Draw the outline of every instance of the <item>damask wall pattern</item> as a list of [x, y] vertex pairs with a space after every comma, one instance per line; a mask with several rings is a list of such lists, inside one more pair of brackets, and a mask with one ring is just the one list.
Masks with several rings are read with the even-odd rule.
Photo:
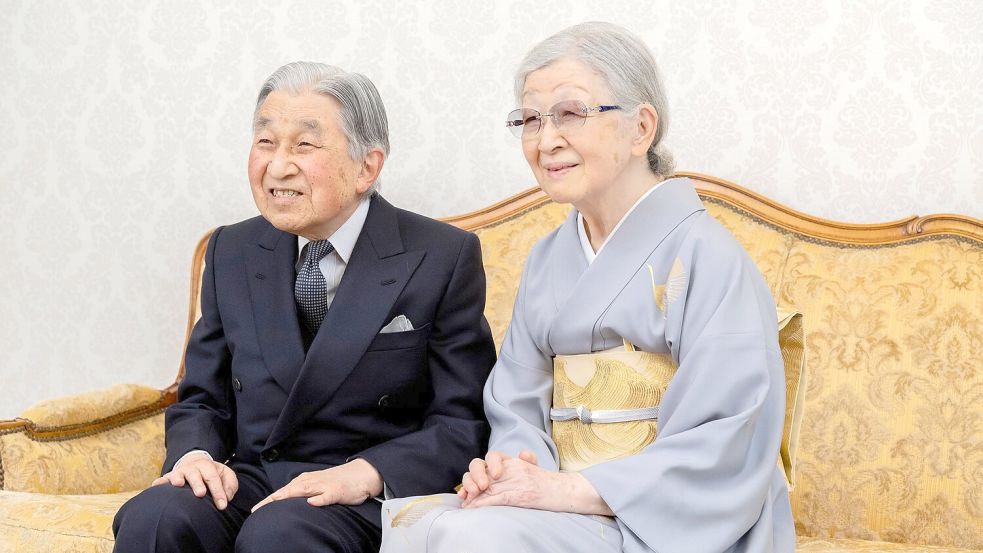
[[672, 122], [667, 140], [680, 168], [728, 178], [809, 214], [855, 222], [879, 222], [918, 213], [955, 212], [983, 218], [983, 4], [975, 0], [710, 1], [590, 2], [583, 0], [398, 2], [394, 0], [163, 2], [0, 0], [0, 193], [0, 418], [15, 416], [37, 400], [127, 382], [164, 387], [176, 374], [183, 334], [190, 257], [197, 238], [209, 228], [254, 215], [245, 177], [251, 110], [260, 81], [280, 64], [297, 59], [325, 61], [365, 73], [377, 83], [389, 111], [393, 150], [384, 172], [383, 193], [395, 204], [437, 217], [480, 208], [534, 184], [515, 141], [501, 121], [512, 107], [511, 72], [530, 45], [566, 25], [590, 19], [610, 20], [638, 32], [656, 52], [669, 92]]

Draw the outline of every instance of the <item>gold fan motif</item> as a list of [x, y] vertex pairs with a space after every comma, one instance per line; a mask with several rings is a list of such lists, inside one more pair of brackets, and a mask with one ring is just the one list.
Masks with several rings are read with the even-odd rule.
[[395, 516], [391, 519], [391, 527], [395, 528], [398, 527], [407, 528], [412, 526], [421, 520], [424, 516], [435, 508], [443, 504], [442, 499], [438, 496], [427, 496], [411, 501], [403, 506]]
[[[677, 368], [670, 354], [619, 350], [581, 355], [557, 356], [554, 361], [554, 385], [553, 408], [573, 408], [584, 406], [593, 411], [606, 410], [639, 409], [658, 406], [669, 383]], [[638, 453], [656, 439], [657, 422], [653, 420], [585, 424], [576, 420], [553, 421], [553, 438], [559, 450], [561, 470], [581, 470], [598, 463]]]

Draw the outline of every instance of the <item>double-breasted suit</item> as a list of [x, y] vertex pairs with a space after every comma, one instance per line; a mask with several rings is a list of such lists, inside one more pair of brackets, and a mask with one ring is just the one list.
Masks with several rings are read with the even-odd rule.
[[[371, 200], [366, 218], [334, 298], [317, 335], [310, 336], [299, 321], [294, 295], [298, 249], [297, 236], [278, 230], [260, 216], [216, 230], [208, 243], [201, 293], [201, 318], [194, 327], [186, 352], [186, 375], [179, 387], [178, 402], [166, 412], [166, 473], [187, 451], [203, 450], [235, 470], [241, 482], [239, 503], [246, 507], [300, 474], [343, 464], [352, 458], [363, 458], [379, 471], [391, 496], [410, 496], [449, 490], [458, 482], [470, 459], [484, 453], [488, 433], [480, 394], [495, 357], [491, 333], [483, 316], [485, 284], [478, 240], [473, 234], [394, 207], [377, 194]], [[369, 522], [379, 525], [379, 503], [371, 500], [353, 508]], [[407, 331], [380, 334], [380, 329], [401, 314], [415, 327]], [[117, 527], [130, 507], [128, 503], [117, 517]]]

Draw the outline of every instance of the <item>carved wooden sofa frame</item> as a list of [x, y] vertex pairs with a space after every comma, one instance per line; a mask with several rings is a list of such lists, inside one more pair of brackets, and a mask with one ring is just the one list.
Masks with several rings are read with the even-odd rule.
[[[810, 380], [805, 392], [806, 416], [800, 443], [797, 484], [792, 493], [800, 551], [983, 551], [983, 221], [960, 215], [931, 215], [878, 224], [842, 224], [795, 211], [732, 183], [704, 175], [681, 173], [694, 181], [709, 210], [738, 237], [758, 263], [779, 304], [804, 312]], [[155, 477], [163, 458], [162, 410], [175, 401], [177, 385], [185, 372], [182, 360], [174, 383], [162, 390], [130, 385], [37, 404], [15, 420], [0, 421], [0, 551], [111, 551], [113, 541], [108, 526], [117, 507]], [[522, 263], [535, 240], [562, 222], [568, 207], [552, 204], [540, 189], [532, 189], [479, 211], [445, 220], [480, 235], [489, 285], [487, 316], [499, 344], [509, 317]], [[187, 336], [198, 316], [198, 294], [207, 236], [197, 244], [191, 270]]]

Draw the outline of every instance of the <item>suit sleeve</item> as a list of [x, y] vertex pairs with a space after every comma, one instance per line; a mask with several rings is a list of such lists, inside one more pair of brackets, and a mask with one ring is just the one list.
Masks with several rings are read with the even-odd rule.
[[428, 361], [434, 397], [425, 414], [421, 429], [370, 448], [352, 456], [365, 459], [379, 471], [393, 496], [402, 497], [448, 491], [458, 484], [471, 459], [483, 454], [487, 443], [488, 425], [484, 417], [481, 396], [482, 387], [495, 360], [495, 349], [489, 326], [483, 315], [485, 303], [485, 276], [481, 258], [480, 244], [475, 234], [468, 234], [462, 243], [454, 269], [436, 311], [428, 346]]
[[228, 348], [217, 304], [215, 281], [215, 259], [221, 228], [217, 228], [208, 243], [200, 293], [201, 317], [194, 326], [186, 349], [185, 360], [186, 374], [178, 387], [178, 401], [168, 408], [165, 415], [165, 434], [166, 456], [162, 472], [167, 473], [181, 457], [192, 450], [206, 450], [215, 460], [224, 461], [230, 457], [234, 431], [234, 398], [230, 381], [231, 355]]

